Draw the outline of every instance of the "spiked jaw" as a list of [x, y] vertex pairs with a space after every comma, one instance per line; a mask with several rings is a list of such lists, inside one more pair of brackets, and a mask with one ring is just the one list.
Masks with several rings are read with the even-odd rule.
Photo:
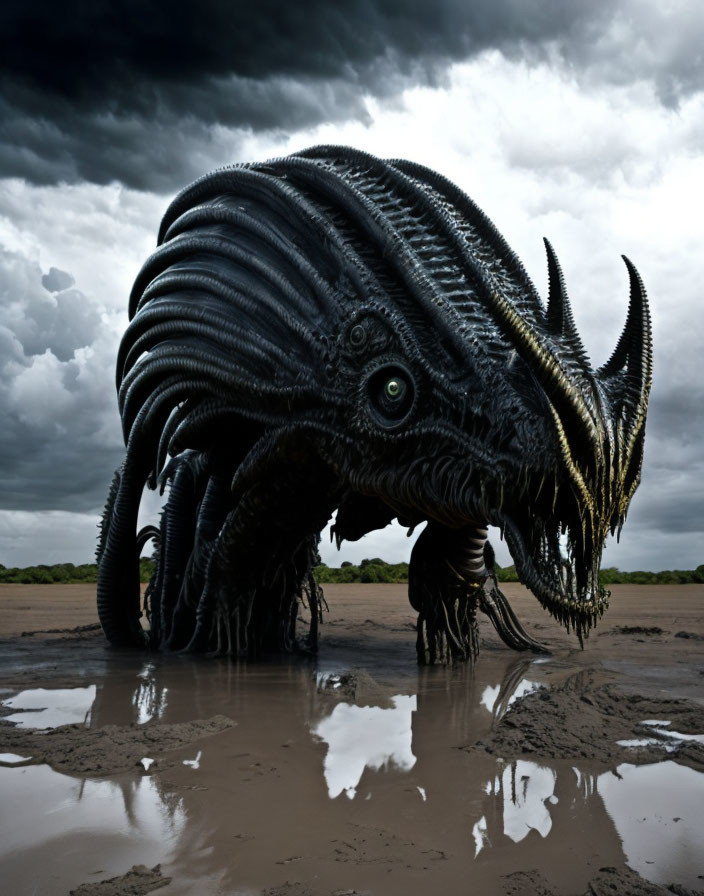
[[567, 627], [573, 626], [581, 640], [605, 610], [609, 593], [599, 586], [598, 575], [606, 535], [621, 529], [632, 497], [640, 480], [646, 412], [652, 374], [652, 344], [649, 312], [645, 290], [634, 265], [624, 256], [630, 279], [630, 301], [626, 324], [613, 355], [599, 371], [591, 370], [573, 321], [563, 277], [556, 255], [546, 239], [550, 288], [545, 320], [532, 327], [500, 300], [505, 328], [512, 335], [518, 351], [542, 389], [549, 409], [553, 436], [560, 457], [551, 497], [535, 485], [529, 486], [524, 497], [495, 521], [502, 526], [521, 581], [531, 590], [546, 609]]
[[568, 629], [573, 628], [581, 640], [601, 616], [608, 605], [608, 593], [600, 586], [598, 576], [604, 539], [590, 541], [582, 526], [581, 505], [567, 484], [562, 494], [557, 489], [553, 514], [544, 516], [534, 513], [534, 507], [529, 503], [511, 515], [507, 514], [499, 521], [521, 582], [529, 588], [546, 610]]

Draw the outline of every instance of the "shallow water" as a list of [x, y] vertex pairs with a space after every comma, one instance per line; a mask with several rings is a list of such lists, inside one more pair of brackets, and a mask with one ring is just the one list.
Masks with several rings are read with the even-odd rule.
[[[450, 890], [467, 877], [487, 888], [509, 869], [548, 869], [561, 880], [586, 881], [600, 866], [628, 864], [648, 880], [702, 887], [704, 775], [669, 761], [647, 766], [620, 765], [615, 773], [572, 762], [505, 761], [480, 750], [468, 752], [460, 747], [481, 739], [515, 701], [549, 683], [542, 674], [550, 665], [504, 654], [484, 656], [475, 669], [384, 669], [358, 674], [355, 701], [345, 697], [347, 667], [329, 655], [321, 661], [247, 665], [158, 657], [148, 663], [117, 655], [89, 687], [77, 689], [35, 689], [2, 699], [18, 724], [45, 729], [65, 718], [90, 726], [181, 722], [224, 714], [236, 722], [232, 728], [152, 761], [158, 750], [146, 754], [135, 771], [98, 779], [61, 774], [44, 765], [16, 766], [27, 757], [6, 758], [0, 765], [0, 867], [9, 892], [65, 893], [76, 884], [124, 873], [132, 864], [161, 864], [173, 881], [162, 893], [256, 892], [287, 880], [318, 880], [323, 892], [350, 888], [388, 894], [422, 891], [421, 883], [430, 871], [434, 886]], [[668, 720], [646, 720], [663, 732]]]
[[417, 762], [412, 750], [412, 718], [417, 709], [417, 696], [396, 695], [391, 698], [392, 706], [388, 708], [340, 703], [312, 729], [312, 734], [326, 743], [328, 747], [323, 766], [329, 797], [333, 799], [343, 792], [349, 799], [353, 799], [365, 770], [394, 769], [403, 772], [409, 772]]
[[96, 696], [96, 686], [92, 685], [87, 687], [57, 689], [37, 688], [24, 690], [11, 697], [3, 699], [0, 703], [2, 707], [15, 709], [20, 711], [4, 716], [5, 720], [12, 722], [19, 727], [44, 729], [79, 723], [89, 725], [91, 712]]
[[[675, 880], [681, 868], [701, 869], [704, 865], [704, 832], [702, 828], [702, 808], [704, 804], [704, 775], [671, 761], [641, 766], [620, 764], [615, 773], [600, 774], [596, 783], [597, 790], [623, 842], [623, 847], [629, 865], [649, 880], [664, 884]], [[692, 885], [702, 886], [693, 876]]]
[[0, 768], [0, 788], [3, 810], [0, 814], [0, 859], [7, 893], [66, 893], [75, 883], [119, 875], [136, 863], [153, 865], [167, 856], [183, 833], [186, 817], [179, 801], [166, 801], [155, 779], [131, 775], [99, 780], [77, 778], [55, 772], [44, 764], [14, 769]]

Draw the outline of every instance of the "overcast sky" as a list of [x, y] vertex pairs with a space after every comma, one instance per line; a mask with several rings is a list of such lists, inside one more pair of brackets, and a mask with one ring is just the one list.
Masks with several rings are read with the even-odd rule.
[[[704, 15], [699, 0], [592, 2], [557, 0], [382, 0], [246, 3], [205, 0], [192, 4], [99, 0], [90, 4], [5, 0], [0, 9], [0, 562], [7, 566], [93, 560], [97, 521], [113, 470], [123, 457], [114, 386], [114, 362], [132, 280], [155, 243], [160, 216], [177, 190], [213, 167], [285, 154], [318, 143], [348, 143], [384, 157], [407, 157], [431, 166], [457, 182], [492, 218], [524, 263], [542, 295], [547, 293], [542, 237], [548, 236], [561, 258], [578, 326], [595, 366], [607, 360], [625, 319], [629, 285], [620, 254], [631, 257], [648, 287], [654, 323], [655, 365], [642, 486], [636, 495], [619, 545], [609, 544], [603, 563], [626, 569], [692, 568], [704, 562], [704, 383], [702, 353], [704, 258]], [[407, 560], [411, 544], [396, 526], [336, 551], [323, 544], [323, 558], [331, 565], [368, 556]], [[497, 545], [500, 563], [510, 562], [504, 548]]]

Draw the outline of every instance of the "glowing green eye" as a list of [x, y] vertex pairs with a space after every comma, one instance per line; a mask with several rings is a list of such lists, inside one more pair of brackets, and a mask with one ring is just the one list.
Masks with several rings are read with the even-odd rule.
[[408, 419], [415, 405], [415, 385], [412, 373], [400, 362], [395, 363], [384, 360], [376, 368], [371, 370], [364, 382], [368, 411], [375, 423], [387, 429], [397, 428]]
[[385, 391], [388, 397], [392, 399], [398, 398], [402, 392], [402, 385], [397, 379], [393, 378], [388, 380], [385, 386]]

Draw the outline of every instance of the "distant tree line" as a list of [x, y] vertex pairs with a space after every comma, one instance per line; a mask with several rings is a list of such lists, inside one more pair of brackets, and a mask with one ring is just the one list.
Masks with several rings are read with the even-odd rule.
[[[363, 559], [358, 566], [348, 562], [343, 562], [339, 568], [329, 567], [322, 562], [315, 570], [316, 581], [322, 583], [408, 583], [409, 564], [405, 562], [394, 564], [390, 564], [380, 558]], [[503, 568], [497, 568], [498, 577], [500, 581], [518, 581], [514, 566]]]
[[[92, 583], [97, 582], [97, 564], [87, 564], [75, 565], [71, 563], [31, 566], [24, 568], [7, 568], [0, 563], [0, 584], [69, 584]], [[154, 569], [154, 564], [150, 559], [142, 558], [140, 562], [140, 578], [142, 582], [149, 581]]]
[[[379, 558], [363, 559], [358, 566], [344, 561], [340, 567], [330, 567], [321, 562], [315, 569], [316, 580], [321, 583], [408, 583], [408, 563], [390, 564]], [[0, 564], [0, 583], [25, 584], [62, 584], [95, 583], [97, 579], [97, 566], [93, 564], [76, 565], [69, 563], [52, 565], [41, 565], [22, 568], [7, 568]], [[640, 571], [623, 572], [614, 567], [603, 568], [600, 572], [601, 585], [620, 584], [677, 584], [704, 583], [704, 563], [693, 570], [668, 570], [657, 572]], [[497, 567], [498, 580], [504, 582], [518, 582], [515, 566], [502, 567]], [[154, 567], [152, 560], [143, 557], [140, 561], [140, 581], [145, 582], [150, 580]]]
[[[323, 564], [317, 567], [315, 573], [317, 581], [321, 583], [406, 583], [408, 579], [408, 563], [390, 564], [378, 558], [364, 560], [357, 566], [344, 561], [339, 568], [329, 567]], [[623, 572], [614, 567], [603, 568], [599, 573], [600, 585], [619, 584], [704, 584], [704, 563], [693, 570], [666, 570], [658, 572], [641, 571]], [[514, 564], [503, 568], [497, 565], [497, 576], [500, 582], [519, 582]]]
[[641, 585], [658, 584], [699, 584], [704, 583], [704, 563], [692, 570], [665, 570], [657, 572], [641, 571], [623, 572], [614, 567], [602, 568], [599, 573], [600, 583], [604, 585], [615, 584], [637, 584]]

